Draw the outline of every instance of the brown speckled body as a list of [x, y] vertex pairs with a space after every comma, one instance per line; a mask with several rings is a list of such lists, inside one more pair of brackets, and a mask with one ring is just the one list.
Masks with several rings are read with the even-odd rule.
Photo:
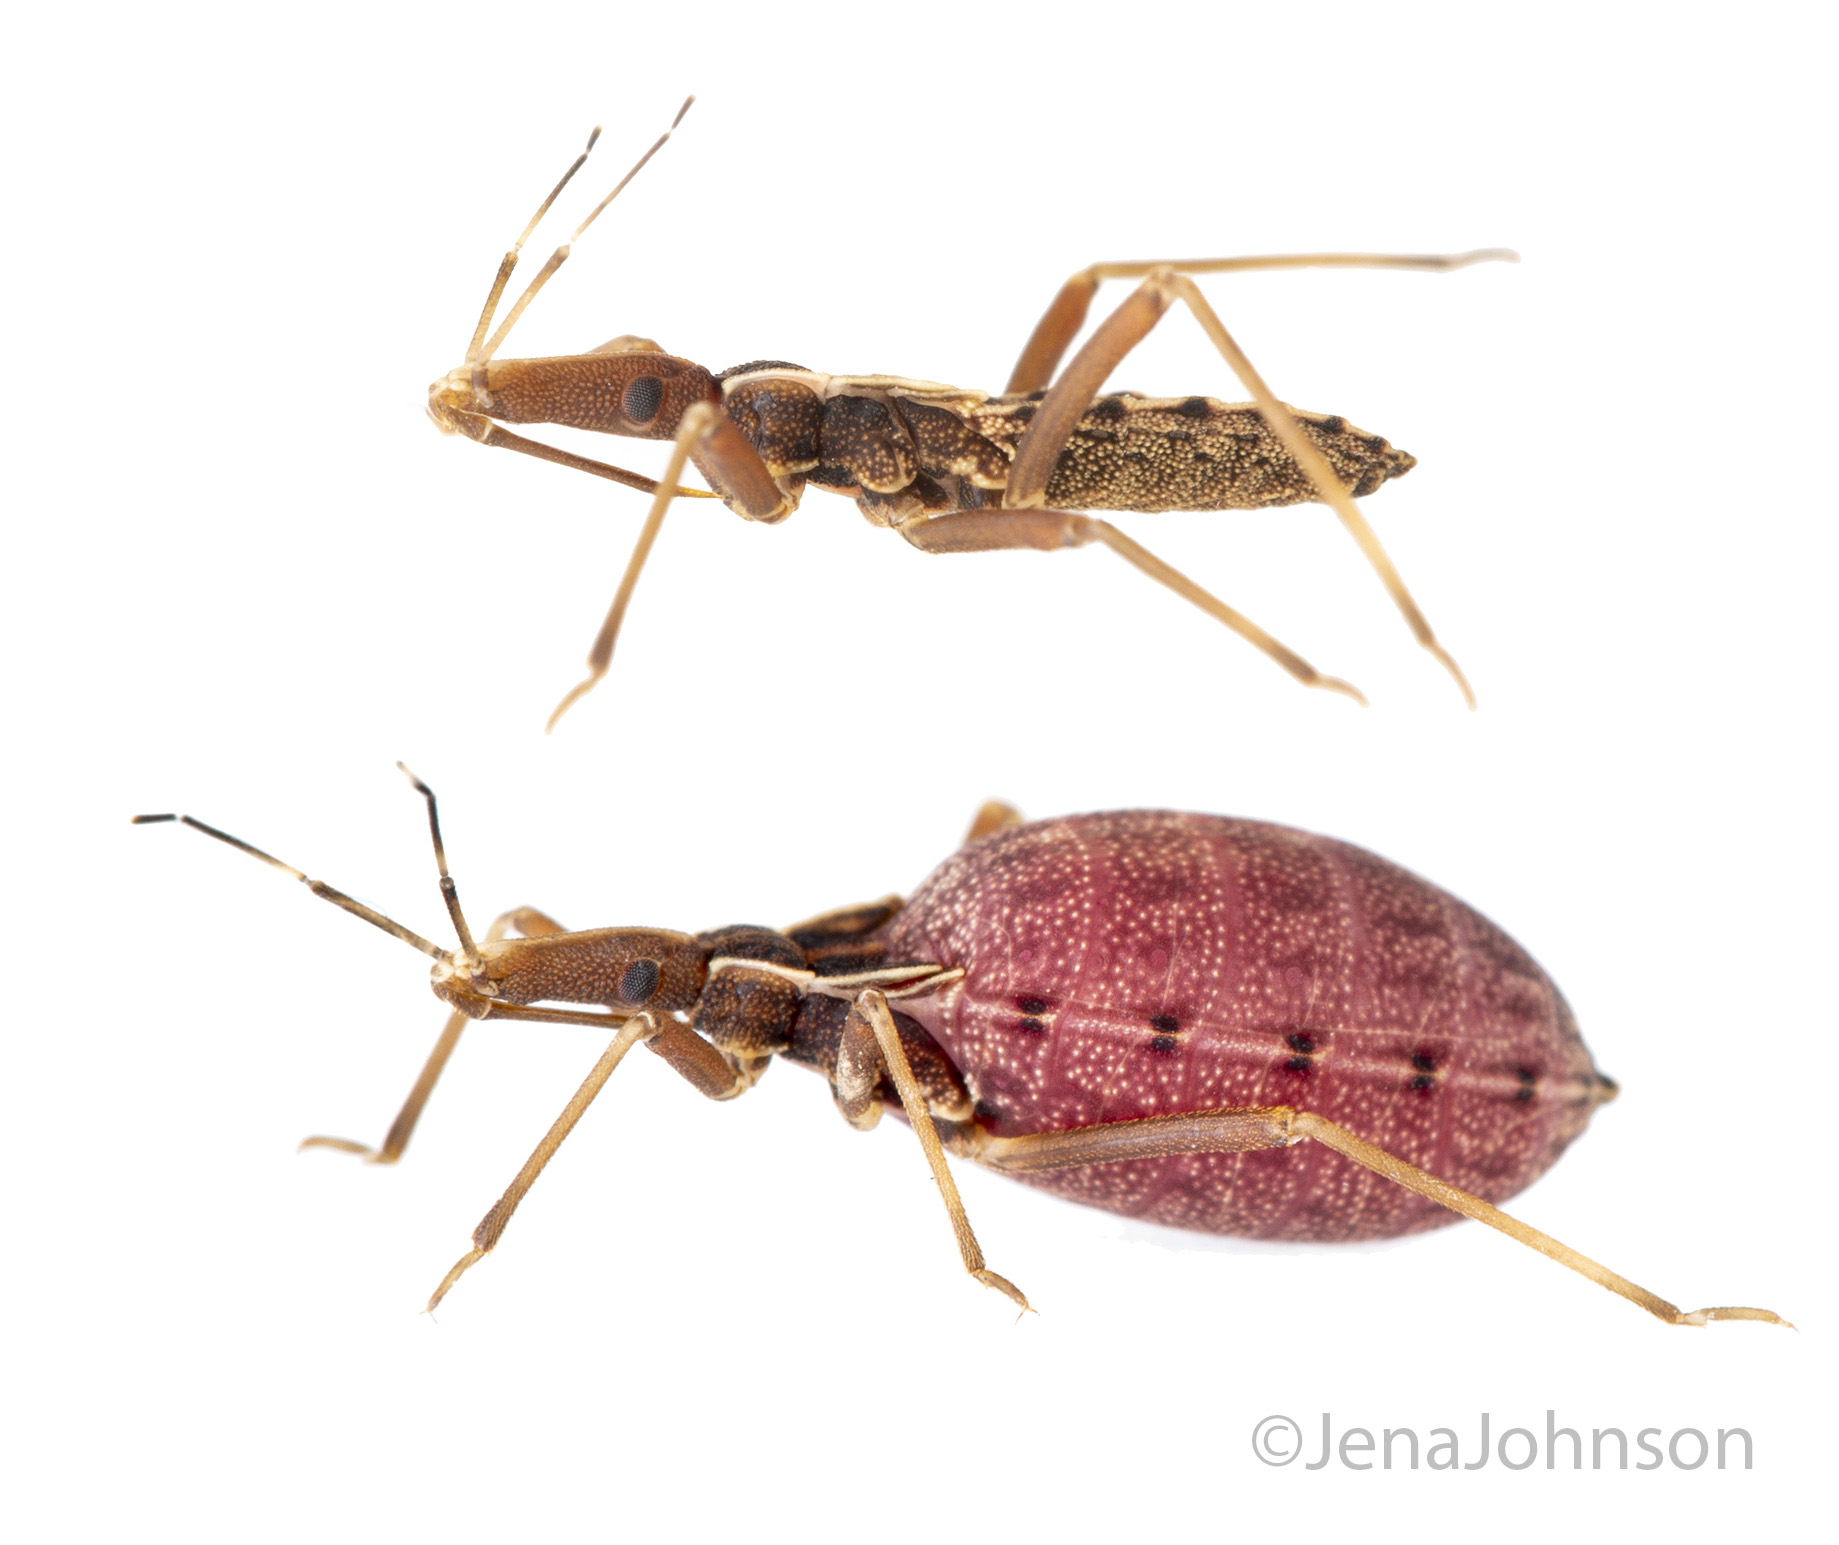
[[[1451, 1183], [1498, 1202], [1529, 1184], [1557, 1158], [1615, 1086], [1597, 1074], [1562, 996], [1533, 960], [1499, 928], [1447, 893], [1358, 847], [1264, 823], [1136, 810], [1021, 825], [969, 845], [943, 864], [881, 932], [886, 957], [964, 968], [961, 982], [898, 1006], [931, 1034], [963, 1076], [983, 1126], [1001, 1137], [1217, 1107], [1289, 1105], [1314, 1112]], [[1350, 1240], [1398, 1235], [1453, 1221], [1454, 1214], [1311, 1142], [1287, 1149], [1121, 1162], [1017, 1177], [1080, 1202], [1179, 1227], [1276, 1239]]]
[[[786, 362], [753, 361], [718, 376], [725, 408], [791, 503], [796, 503], [807, 483], [854, 498], [876, 524], [893, 525], [931, 515], [1000, 506], [1016, 449], [1042, 395], [996, 397], [886, 378], [837, 379], [821, 397], [812, 374]], [[1044, 496], [1051, 509], [1135, 512], [1264, 508], [1310, 501], [1319, 496], [1253, 404], [1227, 404], [1205, 397], [1163, 399], [1114, 392], [1096, 399], [1081, 418], [1056, 462]], [[1414, 467], [1416, 459], [1339, 418], [1292, 410], [1308, 437], [1355, 496], [1364, 496]]]

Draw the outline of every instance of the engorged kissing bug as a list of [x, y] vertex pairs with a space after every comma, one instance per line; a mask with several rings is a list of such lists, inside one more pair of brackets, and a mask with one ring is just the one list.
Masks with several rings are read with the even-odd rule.
[[395, 1163], [468, 1019], [597, 1025], [614, 1030], [608, 1047], [429, 1300], [430, 1310], [498, 1241], [520, 1201], [629, 1049], [643, 1043], [707, 1097], [724, 1101], [748, 1090], [775, 1055], [818, 1070], [850, 1124], [866, 1131], [889, 1109], [912, 1125], [940, 1189], [967, 1272], [1027, 1309], [1021, 1290], [986, 1267], [944, 1157], [950, 1153], [1096, 1207], [1179, 1227], [1275, 1239], [1342, 1241], [1408, 1234], [1466, 1215], [1536, 1249], [1674, 1325], [1737, 1319], [1787, 1323], [1768, 1309], [1720, 1307], [1686, 1312], [1495, 1208], [1552, 1164], [1617, 1086], [1597, 1072], [1562, 995], [1520, 946], [1465, 904], [1383, 859], [1347, 844], [1264, 823], [1145, 810], [1024, 823], [1006, 805], [986, 805], [960, 848], [913, 894], [833, 911], [781, 930], [743, 924], [690, 934], [639, 926], [573, 932], [529, 907], [505, 914], [475, 943], [448, 872], [432, 790], [408, 774], [426, 800], [442, 894], [460, 946], [449, 951], [258, 849], [189, 816], [143, 815], [136, 822], [179, 821], [283, 870], [329, 900], [433, 957], [432, 990], [454, 1010], [380, 1149], [333, 1137], [305, 1141]]
[[[1446, 255], [1320, 253], [1094, 264], [1069, 278], [1032, 333], [1001, 396], [896, 376], [835, 376], [777, 360], [754, 360], [716, 375], [645, 338], [623, 335], [581, 355], [509, 360], [494, 358], [513, 325], [589, 226], [676, 130], [693, 97], [665, 132], [555, 252], [494, 330], [491, 324], [523, 245], [593, 149], [599, 129], [503, 258], [462, 364], [430, 385], [427, 411], [442, 431], [539, 457], [652, 493], [654, 501], [580, 682], [555, 709], [548, 726], [606, 673], [626, 607], [669, 505], [676, 496], [719, 497], [742, 518], [774, 524], [794, 512], [807, 484], [855, 499], [867, 519], [932, 554], [1103, 545], [1245, 638], [1301, 682], [1366, 700], [1351, 684], [1324, 675], [1274, 637], [1088, 510], [1143, 512], [1264, 508], [1318, 500], [1334, 508], [1421, 643], [1447, 668], [1472, 708], [1475, 699], [1459, 667], [1438, 641], [1354, 500], [1413, 467], [1416, 459], [1336, 417], [1299, 412], [1278, 400], [1223, 326], [1191, 275], [1313, 267], [1449, 270], [1516, 255], [1501, 248]], [[1178, 299], [1185, 303], [1255, 401], [1249, 404], [1100, 392], [1111, 373]], [[675, 444], [661, 481], [530, 440], [500, 425], [548, 423]], [[1054, 371], [1085, 320], [1099, 283], [1111, 277], [1142, 281], [1054, 379]], [[693, 462], [715, 494], [678, 486], [686, 462]]]

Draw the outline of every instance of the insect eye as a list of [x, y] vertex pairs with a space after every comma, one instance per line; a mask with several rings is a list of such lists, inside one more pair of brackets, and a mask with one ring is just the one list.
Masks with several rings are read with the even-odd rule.
[[650, 960], [640, 960], [629, 965], [622, 974], [619, 987], [620, 998], [626, 1003], [635, 1006], [640, 1006], [647, 1002], [657, 989], [660, 974], [658, 963]]
[[657, 414], [663, 401], [664, 389], [662, 381], [657, 377], [645, 376], [631, 383], [625, 391], [622, 404], [622, 411], [628, 420], [637, 424], [649, 423]]

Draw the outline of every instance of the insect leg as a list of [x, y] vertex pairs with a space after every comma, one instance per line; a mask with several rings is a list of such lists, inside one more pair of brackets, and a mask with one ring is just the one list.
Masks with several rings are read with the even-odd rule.
[[1518, 262], [1518, 255], [1506, 249], [1482, 249], [1464, 253], [1439, 255], [1343, 253], [1276, 254], [1190, 260], [1099, 262], [1069, 277], [1028, 340], [1005, 389], [1005, 395], [1029, 394], [1047, 387], [1065, 351], [1082, 326], [1100, 283], [1111, 278], [1143, 278], [1160, 267], [1187, 274], [1326, 267], [1448, 271], [1487, 261]]
[[1318, 1140], [1337, 1152], [1443, 1206], [1489, 1226], [1559, 1262], [1668, 1323], [1701, 1326], [1715, 1320], [1756, 1320], [1780, 1324], [1789, 1324], [1771, 1310], [1726, 1306], [1686, 1312], [1545, 1234], [1525, 1224], [1478, 1197], [1442, 1181], [1358, 1137], [1334, 1123], [1307, 1111], [1298, 1111], [1293, 1125], [1298, 1134]]
[[448, 1271], [425, 1307], [431, 1313], [462, 1274], [494, 1248], [518, 1205], [625, 1055], [633, 1046], [657, 1033], [658, 1027], [650, 1015], [641, 1012], [625, 1022], [500, 1199], [492, 1206], [473, 1233], [473, 1247]]
[[1703, 1325], [1713, 1320], [1745, 1319], [1787, 1324], [1765, 1308], [1718, 1307], [1686, 1312], [1468, 1192], [1440, 1180], [1314, 1113], [1281, 1106], [1188, 1113], [1001, 1139], [974, 1128], [957, 1139], [958, 1150], [979, 1163], [1011, 1174], [1188, 1153], [1237, 1152], [1284, 1146], [1311, 1138], [1383, 1176], [1453, 1211], [1483, 1223], [1540, 1252], [1671, 1324]]
[[1018, 810], [1002, 801], [990, 800], [981, 806], [963, 840], [963, 844], [967, 845], [985, 836], [1024, 824], [1024, 818]]
[[627, 606], [669, 506], [680, 491], [677, 485], [686, 462], [692, 459], [729, 505], [746, 518], [771, 522], [788, 515], [793, 506], [772, 479], [760, 457], [728, 417], [709, 403], [696, 403], [684, 413], [665, 474], [656, 487], [653, 502], [609, 611], [587, 657], [588, 676], [563, 697], [546, 725], [549, 732], [573, 703], [593, 688], [606, 673]]
[[1005, 507], [1023, 509], [1041, 506], [1053, 470], [1075, 427], [1117, 365], [1152, 330], [1176, 299], [1182, 299], [1257, 403], [1262, 415], [1323, 501], [1333, 509], [1361, 549], [1420, 643], [1446, 667], [1473, 709], [1475, 698], [1460, 668], [1437, 639], [1351, 495], [1301, 429], [1287, 405], [1279, 401], [1237, 345], [1193, 281], [1165, 265], [1154, 270], [1094, 332], [1040, 404], [1019, 441], [1004, 496]]
[[1340, 692], [1365, 705], [1365, 696], [1349, 683], [1325, 675], [1237, 610], [1233, 609], [1104, 520], [1082, 514], [1039, 509], [956, 512], [908, 522], [896, 528], [908, 542], [926, 552], [945, 553], [1021, 549], [1052, 550], [1098, 542], [1238, 634], [1304, 685]]
[[[419, 1117], [458, 1041], [469, 1016], [456, 1010], [450, 1017], [380, 1147], [374, 1148], [356, 1141], [328, 1136], [309, 1136], [300, 1143], [299, 1149], [323, 1148], [356, 1154], [373, 1164], [393, 1164], [399, 1161], [416, 1127]], [[532, 937], [565, 932], [561, 925], [533, 908], [521, 908], [496, 918], [486, 935], [486, 942], [497, 942], [513, 927], [521, 936]]]
[[1030, 1308], [1025, 1295], [1008, 1280], [988, 1269], [952, 1178], [925, 1093], [915, 1077], [884, 994], [871, 987], [857, 996], [846, 1019], [839, 1050], [837, 1079], [838, 1103], [853, 1122], [872, 1124], [869, 1113], [879, 1114], [874, 1092], [884, 1073], [893, 1081], [915, 1136], [919, 1139], [944, 1202], [966, 1271], [981, 1283], [1006, 1295], [1025, 1312]]
[[[432, 1312], [462, 1274], [494, 1248], [521, 1201], [629, 1050], [643, 1041], [702, 1094], [715, 1099], [728, 1099], [748, 1089], [757, 1073], [737, 1070], [719, 1050], [683, 1025], [668, 1022], [661, 1028], [651, 1014], [641, 1011], [628, 1018], [499, 1200], [490, 1208], [473, 1233], [473, 1247], [447, 1273], [425, 1307]], [[486, 1017], [549, 1023], [605, 1024], [610, 1016], [605, 1013], [493, 1004]]]
[[1134, 1159], [1164, 1158], [1180, 1154], [1217, 1152], [1232, 1153], [1287, 1146], [1301, 1140], [1294, 1130], [1295, 1112], [1286, 1107], [1252, 1107], [1175, 1114], [1013, 1137], [995, 1137], [975, 1127], [959, 1139], [959, 1150], [976, 1162], [1006, 1173], [1022, 1173]]
[[[576, 454], [514, 433], [481, 414], [451, 410], [441, 425], [482, 445], [508, 449], [606, 479], [648, 494], [656, 494], [661, 486], [657, 481], [638, 473]], [[675, 491], [677, 497], [702, 498], [718, 497], [705, 490], [678, 486]]]

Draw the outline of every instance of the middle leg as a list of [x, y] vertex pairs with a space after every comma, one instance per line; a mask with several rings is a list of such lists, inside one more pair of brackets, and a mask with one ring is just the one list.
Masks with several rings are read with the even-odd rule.
[[1012, 1282], [987, 1268], [947, 1163], [928, 1100], [912, 1070], [885, 996], [871, 987], [856, 997], [845, 1022], [838, 1054], [836, 1081], [837, 1103], [847, 1119], [860, 1128], [872, 1127], [880, 1111], [875, 1092], [884, 1074], [893, 1082], [912, 1130], [920, 1142], [944, 1202], [966, 1271], [982, 1284], [1004, 1294], [1024, 1311], [1031, 1309], [1026, 1297]]

